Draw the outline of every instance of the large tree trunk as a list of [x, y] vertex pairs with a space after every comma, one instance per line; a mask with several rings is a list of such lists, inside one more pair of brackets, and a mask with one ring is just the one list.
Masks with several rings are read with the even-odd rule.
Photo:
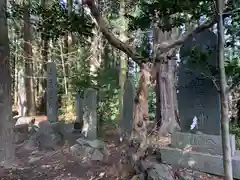
[[9, 46], [8, 31], [6, 13], [7, 8], [6, 4], [7, 0], [3, 0], [1, 1], [0, 2], [0, 35], [1, 33], [0, 40], [0, 51], [1, 49], [0, 58], [0, 75], [1, 73], [0, 80], [0, 138], [1, 149], [0, 154], [0, 164], [4, 166], [11, 166], [15, 157], [15, 147], [13, 141], [14, 140], [12, 115], [11, 98], [11, 83], [10, 64], [9, 59], [10, 53]]
[[[177, 125], [176, 120], [176, 102], [177, 104], [176, 99], [175, 76], [176, 62], [175, 55], [176, 57], [175, 51], [172, 50], [167, 53], [161, 57], [161, 62], [157, 62], [155, 63], [156, 73], [156, 85], [157, 85], [156, 89], [157, 105], [156, 109], [157, 113], [157, 122], [161, 122], [160, 129], [159, 133], [162, 135], [166, 135], [173, 132]], [[154, 31], [153, 37], [154, 41], [154, 53], [157, 54], [157, 50], [156, 45], [163, 41], [169, 40], [176, 36], [176, 32], [175, 30], [168, 32], [163, 32], [157, 28]]]
[[[41, 53], [42, 62], [41, 73], [42, 77], [46, 77], [47, 73], [47, 65], [49, 53], [48, 54], [49, 44], [49, 38], [48, 29], [46, 28], [45, 21], [48, 17], [47, 18], [45, 14], [42, 15], [43, 23], [43, 31], [41, 34], [41, 48], [42, 46]], [[40, 112], [45, 114], [47, 113], [46, 106], [46, 94], [47, 80], [48, 79], [44, 78], [42, 79], [41, 80], [41, 87], [40, 85], [39, 90], [41, 93], [41, 102], [38, 108]], [[48, 8], [48, 1], [46, 0], [41, 0], [41, 6], [44, 8]]]
[[26, 96], [27, 114], [31, 116], [35, 115], [36, 113], [35, 103], [33, 79], [33, 55], [31, 41], [31, 37], [32, 31], [31, 33], [30, 14], [29, 10], [30, 8], [30, 1], [28, 0], [26, 0], [24, 10], [24, 49], [25, 67], [25, 80]]
[[142, 63], [140, 67], [140, 77], [137, 90], [136, 91], [135, 101], [134, 108], [133, 116], [132, 129], [131, 135], [129, 143], [129, 147], [124, 154], [123, 158], [121, 159], [122, 165], [121, 171], [123, 176], [128, 179], [132, 174], [139, 173], [139, 166], [141, 166], [142, 159], [143, 160], [145, 160], [146, 154], [147, 149], [149, 145], [147, 142], [147, 136], [148, 114], [148, 87], [150, 84], [150, 75], [149, 70], [146, 64]]

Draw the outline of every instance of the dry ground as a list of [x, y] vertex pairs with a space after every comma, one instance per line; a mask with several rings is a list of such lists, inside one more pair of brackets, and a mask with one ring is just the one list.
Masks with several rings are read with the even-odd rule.
[[[22, 144], [18, 145], [16, 152], [17, 161], [19, 165], [17, 169], [9, 171], [0, 168], [0, 179], [3, 180], [101, 180], [120, 180], [120, 174], [119, 161], [121, 157], [121, 153], [125, 147], [124, 145], [119, 145], [117, 135], [113, 131], [109, 130], [106, 134], [106, 141], [110, 155], [108, 161], [104, 163], [102, 162], [86, 162], [83, 160], [78, 159], [68, 152], [68, 148], [64, 146], [64, 155], [60, 149], [55, 151], [49, 152], [27, 151], [22, 148]], [[202, 173], [200, 177], [203, 180], [209, 179], [210, 180], [219, 180], [223, 178], [212, 176]], [[167, 144], [166, 139], [160, 139], [160, 144]], [[190, 171], [185, 169], [181, 169], [181, 174]]]

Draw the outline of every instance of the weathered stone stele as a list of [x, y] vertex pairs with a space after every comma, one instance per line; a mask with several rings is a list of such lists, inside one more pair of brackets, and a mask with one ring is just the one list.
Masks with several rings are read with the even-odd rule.
[[54, 122], [58, 121], [58, 117], [57, 100], [57, 75], [56, 64], [53, 62], [48, 62], [47, 65], [47, 113], [48, 121], [50, 122]]
[[83, 130], [86, 134], [88, 139], [93, 140], [97, 138], [97, 101], [97, 91], [93, 89], [89, 88], [84, 92], [84, 110], [83, 119], [84, 121]]
[[132, 128], [133, 114], [134, 106], [134, 102], [135, 92], [134, 83], [132, 79], [134, 77], [130, 76], [125, 82], [124, 87], [123, 106], [123, 110], [122, 111], [120, 123], [121, 129], [122, 134], [124, 132], [129, 134], [130, 133], [131, 133]]
[[[198, 120], [198, 124], [197, 129], [203, 133], [219, 135], [220, 133], [219, 93], [213, 81], [205, 76], [210, 74], [210, 76], [216, 74], [217, 70], [216, 65], [216, 46], [217, 38], [215, 34], [208, 30], [197, 35], [196, 37], [188, 39], [185, 44], [181, 47], [180, 51], [181, 63], [180, 61], [178, 76], [179, 76], [178, 83], [178, 89], [179, 93], [177, 95], [179, 111], [179, 116], [181, 121], [180, 125], [183, 132], [188, 132], [193, 119], [196, 116]], [[208, 53], [208, 56], [201, 61], [205, 61], [199, 65], [194, 64], [193, 59], [188, 56], [193, 48], [199, 46], [200, 53]]]
[[76, 122], [81, 122], [83, 119], [83, 103], [84, 99], [82, 97], [81, 99], [80, 93], [77, 93], [76, 98], [76, 114], [77, 118], [76, 116]]

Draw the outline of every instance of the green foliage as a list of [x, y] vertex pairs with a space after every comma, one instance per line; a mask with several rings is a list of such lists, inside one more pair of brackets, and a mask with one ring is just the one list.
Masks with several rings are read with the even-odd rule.
[[130, 20], [130, 29], [135, 30], [139, 28], [143, 30], [149, 29], [152, 25], [156, 25], [164, 31], [169, 31], [174, 27], [178, 27], [186, 23], [191, 21], [198, 20], [200, 16], [204, 14], [208, 16], [213, 15], [213, 9], [212, 2], [208, 1], [192, 0], [183, 1], [173, 0], [172, 1], [166, 0], [140, 0], [138, 6], [133, 14], [128, 14], [127, 16]]
[[230, 87], [235, 88], [232, 86], [235, 86], [239, 84], [240, 80], [240, 60], [239, 56], [234, 56], [236, 57], [227, 57], [226, 59], [225, 66], [226, 74], [227, 74]]
[[[94, 26], [90, 16], [85, 13], [78, 12], [73, 10], [69, 18], [67, 9], [63, 8], [58, 1], [54, 1], [50, 6], [44, 6], [40, 3], [33, 3], [28, 9], [32, 17], [32, 23], [35, 27], [37, 31], [42, 33], [49, 39], [57, 40], [59, 37], [63, 36], [66, 31], [69, 31], [78, 34], [78, 37], [84, 45], [87, 41], [87, 37], [92, 36], [92, 29]], [[24, 10], [26, 6], [23, 4], [18, 3], [14, 1], [11, 1], [10, 19], [11, 17], [15, 20], [22, 20], [23, 18]]]
[[148, 101], [149, 107], [149, 120], [151, 121], [155, 119], [156, 105], [156, 96], [155, 92], [153, 88], [150, 88], [149, 91]]
[[240, 149], [240, 126], [239, 125], [231, 124], [230, 129], [230, 133], [235, 135], [236, 137], [236, 143], [237, 149]]
[[140, 45], [137, 45], [136, 50], [137, 53], [143, 57], [149, 57], [149, 51], [151, 47], [150, 43], [149, 42], [148, 34], [146, 33], [144, 33], [138, 37], [139, 39], [138, 38], [138, 43], [136, 43]]
[[91, 55], [88, 47], [84, 48], [78, 49], [77, 57], [75, 59], [74, 64], [71, 68], [71, 72], [70, 72], [72, 75], [70, 79], [68, 79], [68, 82], [71, 84], [73, 93], [74, 92], [78, 92], [83, 93], [83, 92], [86, 88], [90, 88], [90, 87], [94, 88], [92, 81], [95, 77], [90, 74], [90, 57]]
[[[104, 55], [104, 59], [97, 73], [98, 74], [97, 78], [98, 86], [97, 84], [97, 89], [99, 89], [98, 109], [98, 113], [99, 119], [104, 122], [105, 121], [114, 121], [119, 120], [119, 94], [118, 75], [119, 71], [114, 67], [111, 68], [112, 67], [107, 63], [114, 62], [117, 57], [111, 56], [113, 55], [109, 53]], [[105, 68], [109, 66], [110, 68]]]

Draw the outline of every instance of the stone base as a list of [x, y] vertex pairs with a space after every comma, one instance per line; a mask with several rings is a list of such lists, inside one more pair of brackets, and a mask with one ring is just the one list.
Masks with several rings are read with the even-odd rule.
[[[203, 172], [222, 176], [224, 175], [223, 161], [222, 156], [218, 155], [205, 154], [205, 153], [190, 151], [186, 151], [174, 148], [168, 147], [161, 147], [160, 149], [162, 162], [165, 163], [175, 166], [180, 167], [189, 168]], [[239, 167], [240, 161], [240, 151], [237, 151], [233, 157], [232, 158], [233, 173], [233, 177], [237, 179], [240, 179], [240, 165]]]
[[[197, 152], [205, 153], [209, 153], [213, 155], [222, 155], [222, 139], [220, 135], [200, 134], [196, 134], [181, 132], [175, 132], [172, 134], [171, 141], [171, 147], [174, 148], [178, 148], [183, 150], [183, 149], [191, 147], [191, 150]], [[236, 148], [235, 143], [236, 145], [235, 139], [235, 135], [230, 135], [230, 142], [231, 150], [231, 154], [233, 157], [236, 151]]]

